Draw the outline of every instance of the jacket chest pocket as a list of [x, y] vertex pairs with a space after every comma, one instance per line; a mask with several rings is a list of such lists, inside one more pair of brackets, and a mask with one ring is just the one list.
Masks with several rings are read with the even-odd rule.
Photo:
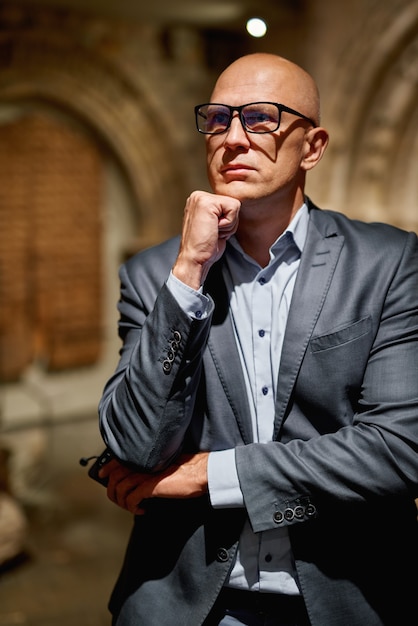
[[365, 317], [329, 333], [312, 338], [305, 355], [298, 380], [297, 386], [298, 392], [309, 404], [319, 405], [329, 407], [334, 402], [338, 403], [342, 398], [344, 403], [348, 399], [351, 406], [356, 405], [360, 394], [365, 370], [373, 341], [372, 324], [371, 317]]
[[333, 332], [312, 338], [310, 342], [310, 352], [315, 353], [330, 350], [346, 346], [349, 349], [351, 349], [349, 344], [358, 343], [362, 341], [368, 346], [367, 352], [370, 348], [372, 324], [371, 317], [367, 316]]

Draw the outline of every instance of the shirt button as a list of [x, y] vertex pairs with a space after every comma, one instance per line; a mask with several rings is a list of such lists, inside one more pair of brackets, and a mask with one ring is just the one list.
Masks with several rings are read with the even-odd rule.
[[265, 561], [269, 563], [270, 562], [272, 561], [272, 556], [271, 554], [267, 554], [265, 557]]
[[261, 278], [260, 276], [259, 283], [260, 285], [264, 285], [266, 283], [266, 279], [263, 275]]
[[265, 386], [262, 388], [262, 392], [264, 396], [268, 394], [268, 388], [269, 387]]
[[201, 319], [202, 315], [202, 311], [198, 310], [195, 312], [195, 316], [197, 319]]
[[264, 337], [265, 335], [265, 331], [262, 329], [261, 328], [258, 332], [258, 333], [260, 337]]

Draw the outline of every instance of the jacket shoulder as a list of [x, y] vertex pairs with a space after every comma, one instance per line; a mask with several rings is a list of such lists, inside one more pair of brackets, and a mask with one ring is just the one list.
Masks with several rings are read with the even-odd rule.
[[402, 249], [406, 244], [407, 240], [417, 243], [417, 235], [390, 224], [381, 222], [368, 222], [351, 218], [341, 212], [325, 209], [321, 209], [310, 203], [310, 216], [313, 223], [324, 236], [338, 235], [343, 236], [348, 240], [352, 238], [356, 240], [359, 245], [363, 244], [372, 248], [389, 245], [400, 246]]
[[173, 265], [178, 253], [180, 241], [180, 237], [177, 236], [151, 247], [147, 248], [136, 253], [121, 265], [120, 270], [120, 274], [126, 274], [129, 276], [144, 272], [151, 277], [158, 277], [162, 274], [167, 275]]
[[162, 261], [163, 264], [166, 263], [174, 262], [178, 252], [180, 243], [180, 236], [176, 236], [153, 246], [144, 249], [137, 252], [126, 261], [123, 265], [129, 270], [141, 265], [153, 265], [158, 260]]
[[119, 276], [122, 292], [125, 293], [126, 289], [141, 292], [141, 297], [146, 299], [147, 295], [151, 300], [155, 299], [156, 295], [168, 278], [171, 269], [177, 256], [180, 240], [178, 236], [138, 252], [121, 265], [119, 269]]

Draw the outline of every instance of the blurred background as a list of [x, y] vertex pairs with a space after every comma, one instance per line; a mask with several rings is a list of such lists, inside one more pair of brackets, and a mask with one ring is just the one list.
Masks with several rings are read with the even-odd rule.
[[[194, 129], [193, 105], [208, 100], [215, 77], [229, 62], [247, 52], [264, 51], [281, 54], [304, 66], [317, 79], [322, 97], [322, 123], [330, 130], [331, 142], [322, 164], [309, 176], [308, 193], [317, 204], [369, 221], [380, 220], [418, 232], [418, 2], [412, 0], [205, 0], [0, 0], [0, 626], [104, 626], [109, 623], [106, 602], [119, 568], [131, 523], [130, 516], [109, 503], [102, 488], [88, 478], [77, 459], [101, 452], [102, 446], [97, 425], [97, 405], [104, 384], [117, 363], [119, 344], [117, 333], [118, 266], [131, 254], [179, 232], [186, 195], [196, 188], [207, 189], [203, 139]], [[268, 27], [264, 37], [252, 37], [245, 28], [248, 18], [262, 18]]]

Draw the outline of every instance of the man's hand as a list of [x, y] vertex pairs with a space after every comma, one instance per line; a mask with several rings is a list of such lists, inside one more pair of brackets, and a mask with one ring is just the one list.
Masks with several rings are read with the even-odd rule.
[[197, 291], [203, 283], [210, 268], [222, 255], [225, 249], [226, 241], [237, 231], [239, 212], [241, 204], [239, 200], [226, 196], [222, 196], [200, 191], [194, 191], [187, 200], [184, 212], [182, 235], [179, 253], [173, 268], [173, 273], [175, 277]]
[[183, 455], [172, 465], [166, 470], [157, 474], [145, 474], [133, 471], [121, 464], [114, 458], [100, 470], [100, 477], [108, 477], [107, 495], [110, 499], [121, 507], [136, 515], [145, 514], [145, 509], [140, 506], [143, 501], [150, 498], [170, 498], [179, 499], [196, 498], [207, 493], [207, 471], [208, 453], [199, 453], [192, 455]]

